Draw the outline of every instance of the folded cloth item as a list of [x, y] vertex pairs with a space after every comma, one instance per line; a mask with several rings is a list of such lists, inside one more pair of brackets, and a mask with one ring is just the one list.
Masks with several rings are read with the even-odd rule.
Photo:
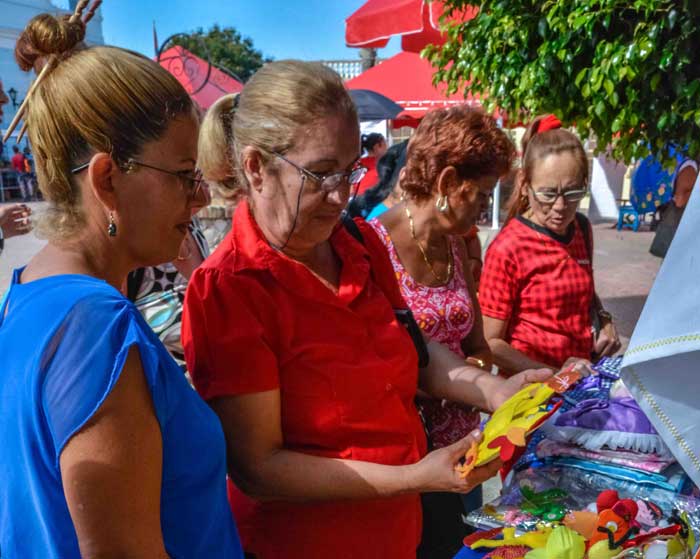
[[670, 451], [633, 398], [625, 397], [606, 401], [598, 399], [583, 400], [570, 410], [555, 414], [542, 428], [547, 437], [558, 442], [574, 443], [589, 450], [599, 450], [604, 448], [633, 450], [637, 452], [670, 455]]
[[676, 461], [671, 455], [662, 455], [651, 453], [647, 454], [619, 449], [615, 450], [603, 449], [595, 451], [588, 450], [571, 443], [563, 443], [546, 439], [538, 444], [536, 452], [538, 458], [559, 457], [571, 457], [597, 461], [605, 463], [614, 464], [653, 473], [660, 473]]
[[686, 476], [681, 468], [677, 465], [670, 466], [663, 474], [646, 472], [617, 465], [574, 458], [557, 457], [543, 460], [548, 466], [572, 468], [604, 476], [608, 479], [610, 489], [618, 489], [613, 480], [629, 483], [637, 487], [638, 492], [642, 490], [639, 486], [643, 486], [645, 492], [652, 488], [656, 488], [676, 494], [680, 492], [684, 485]]

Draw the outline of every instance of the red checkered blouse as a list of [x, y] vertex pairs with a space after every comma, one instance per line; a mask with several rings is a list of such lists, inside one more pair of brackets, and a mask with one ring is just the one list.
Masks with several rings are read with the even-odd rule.
[[[518, 215], [507, 223], [488, 248], [480, 286], [479, 299], [483, 315], [508, 322], [505, 340], [513, 347], [535, 360], [554, 366], [559, 367], [570, 357], [590, 358], [593, 344], [591, 328], [590, 311], [594, 290], [591, 256], [577, 218], [565, 236], [561, 236]], [[592, 240], [590, 224], [585, 218], [581, 221], [588, 229], [588, 238]]]

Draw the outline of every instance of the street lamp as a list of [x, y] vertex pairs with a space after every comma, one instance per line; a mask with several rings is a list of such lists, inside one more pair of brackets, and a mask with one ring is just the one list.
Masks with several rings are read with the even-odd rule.
[[19, 103], [17, 103], [17, 98], [18, 92], [15, 88], [11, 88], [8, 90], [8, 94], [12, 103], [14, 109], [15, 108], [16, 109], [19, 105]]

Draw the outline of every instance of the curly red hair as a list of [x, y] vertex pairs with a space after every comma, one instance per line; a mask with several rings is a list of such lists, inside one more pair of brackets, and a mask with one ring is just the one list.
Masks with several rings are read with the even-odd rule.
[[462, 179], [475, 179], [486, 176], [502, 176], [510, 170], [515, 157], [515, 147], [509, 138], [498, 126], [495, 120], [480, 110], [461, 105], [445, 109], [432, 110], [425, 116], [408, 144], [406, 165], [401, 181], [401, 187], [409, 197], [419, 200], [429, 199], [434, 195], [438, 176], [447, 166], [454, 166]]

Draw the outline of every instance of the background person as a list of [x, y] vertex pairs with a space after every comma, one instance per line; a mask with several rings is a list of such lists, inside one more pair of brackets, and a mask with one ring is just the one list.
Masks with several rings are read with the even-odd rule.
[[378, 133], [372, 133], [361, 136], [361, 146], [364, 155], [361, 159], [361, 164], [368, 170], [358, 186], [357, 193], [359, 195], [363, 194], [366, 190], [375, 186], [379, 180], [379, 176], [377, 170], [377, 164], [387, 151], [388, 148], [386, 140], [382, 134]]
[[359, 165], [359, 128], [356, 110], [339, 75], [320, 64], [279, 60], [263, 67], [247, 83], [241, 95], [222, 98], [207, 112], [200, 137], [200, 165], [206, 178], [217, 183], [237, 174], [249, 200], [238, 205], [231, 233], [190, 279], [183, 318], [183, 341], [188, 368], [198, 391], [220, 416], [229, 444], [230, 499], [240, 526], [245, 549], [260, 558], [414, 558], [420, 538], [420, 491], [467, 492], [495, 473], [493, 464], [460, 478], [454, 468], [474, 439], [470, 437], [425, 456], [424, 432], [413, 402], [418, 382], [427, 393], [492, 410], [525, 382], [545, 378], [547, 373], [529, 372], [506, 383], [468, 364], [435, 342], [429, 344], [430, 365], [418, 374], [418, 356], [411, 338], [398, 322], [394, 309], [406, 309], [385, 249], [371, 228], [360, 220], [352, 233], [338, 221], [363, 170]]
[[[604, 310], [594, 288], [592, 260], [593, 256], [592, 230], [589, 221], [576, 209], [588, 190], [588, 160], [579, 139], [561, 126], [554, 116], [535, 118], [523, 138], [523, 161], [510, 202], [508, 222], [487, 249], [479, 294], [485, 330], [496, 364], [504, 372], [511, 373], [534, 367], [547, 367], [557, 371], [571, 358], [585, 366], [591, 358], [615, 354], [621, 345], [610, 314]], [[599, 331], [593, 335], [593, 318], [600, 324]]]
[[5, 239], [20, 235], [24, 235], [32, 230], [32, 226], [30, 218], [32, 212], [30, 208], [23, 204], [9, 204], [0, 206], [0, 254], [3, 252]]
[[361, 217], [368, 219], [379, 216], [389, 208], [400, 201], [399, 173], [405, 165], [407, 140], [390, 147], [377, 163], [378, 182], [373, 186], [365, 190], [363, 194], [355, 196], [350, 200], [347, 211], [348, 215], [352, 217]]
[[32, 19], [17, 41], [16, 58], [25, 72], [52, 64], [28, 101], [26, 117], [40, 182], [48, 207], [43, 230], [49, 241], [25, 267], [15, 271], [9, 291], [0, 306], [0, 393], [4, 443], [0, 450], [0, 538], [3, 556], [29, 558], [127, 557], [163, 559], [167, 557], [242, 557], [241, 549], [225, 495], [225, 441], [217, 418], [188, 385], [183, 374], [132, 304], [118, 292], [130, 269], [175, 259], [192, 216], [205, 202], [196, 172], [198, 122], [191, 99], [176, 79], [152, 60], [121, 48], [84, 46], [85, 26], [77, 12], [75, 21], [43, 14]]
[[[430, 339], [443, 344], [470, 363], [490, 372], [492, 361], [491, 352], [484, 336], [483, 325], [464, 236], [470, 231], [489, 200], [498, 178], [509, 170], [515, 154], [514, 146], [492, 118], [477, 110], [459, 106], [454, 108], [433, 110], [425, 116], [408, 144], [406, 163], [401, 175], [401, 184], [404, 200], [370, 222], [387, 249], [404, 298], [421, 328]], [[453, 557], [461, 547], [467, 528], [462, 519], [464, 514], [481, 506], [481, 489], [479, 486], [462, 500], [459, 495], [447, 493], [423, 494], [423, 536], [418, 556], [437, 559]], [[427, 428], [429, 448], [441, 448], [455, 443], [480, 425], [480, 412], [475, 408], [432, 398], [425, 394], [418, 397], [418, 406]]]

